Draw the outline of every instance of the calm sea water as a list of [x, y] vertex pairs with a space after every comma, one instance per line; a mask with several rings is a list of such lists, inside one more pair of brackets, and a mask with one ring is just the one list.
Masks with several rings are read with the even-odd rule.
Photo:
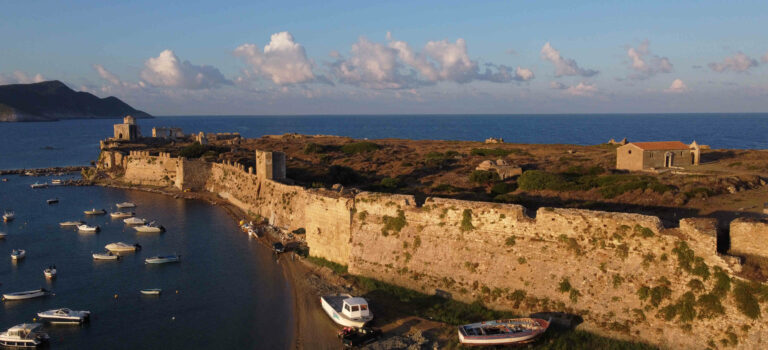
[[[0, 244], [0, 292], [8, 293], [45, 287], [54, 291], [55, 296], [21, 301], [4, 301], [0, 306], [0, 328], [5, 329], [21, 322], [31, 322], [37, 312], [62, 307], [93, 312], [91, 322], [83, 326], [50, 326], [46, 328], [52, 338], [51, 348], [62, 349], [287, 349], [294, 329], [289, 287], [270, 251], [242, 233], [224, 210], [201, 201], [179, 200], [161, 195], [96, 187], [50, 187], [46, 189], [30, 189], [29, 183], [51, 179], [10, 176], [8, 182], [0, 182], [0, 208], [14, 208], [18, 218], [10, 223], [0, 223], [0, 231], [9, 234]], [[137, 202], [136, 215], [157, 220], [168, 229], [164, 234], [138, 234], [118, 220], [107, 217], [84, 217], [83, 210], [94, 208], [115, 209], [114, 204], [123, 201]], [[119, 261], [93, 261], [91, 253], [103, 251], [106, 244], [118, 241], [141, 244], [144, 249]], [[85, 234], [59, 227], [58, 222], [77, 219], [102, 226], [101, 233]], [[145, 265], [145, 257], [174, 253], [183, 255], [179, 264]], [[42, 270], [52, 264], [57, 266], [58, 276], [53, 282], [46, 282]], [[10, 253], [13, 248], [27, 249], [27, 257], [19, 263], [12, 263]], [[158, 297], [141, 296], [139, 291], [145, 288], [163, 288], [163, 294]], [[60, 198], [60, 204], [47, 205], [46, 198]]]
[[[239, 132], [246, 137], [295, 132], [305, 134], [326, 134], [364, 138], [444, 139], [481, 141], [491, 136], [504, 138], [506, 142], [523, 143], [560, 143], [585, 145], [605, 142], [611, 138], [648, 141], [667, 140], [695, 141], [717, 148], [768, 149], [768, 113], [760, 114], [631, 114], [603, 115], [461, 115], [331, 116], [284, 116], [230, 117], [224, 116], [168, 117], [140, 120], [139, 124], [144, 134], [149, 135], [153, 126], [174, 126], [183, 128], [184, 132]], [[42, 167], [58, 165], [84, 165], [98, 157], [98, 141], [111, 135], [115, 119], [103, 120], [78, 120], [42, 123], [0, 123], [0, 169]]]

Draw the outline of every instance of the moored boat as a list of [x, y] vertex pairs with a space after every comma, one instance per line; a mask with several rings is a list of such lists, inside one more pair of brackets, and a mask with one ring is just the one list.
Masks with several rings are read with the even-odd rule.
[[36, 298], [46, 296], [51, 293], [47, 290], [42, 288], [40, 289], [34, 290], [3, 294], [3, 300], [20, 300]]
[[89, 215], [104, 215], [106, 214], [106, 210], [102, 209], [97, 209], [93, 208], [93, 209], [84, 211], [84, 214]]
[[107, 251], [103, 253], [93, 253], [92, 256], [94, 260], [117, 260], [121, 257], [117, 254], [111, 252], [111, 251]]
[[44, 183], [35, 182], [35, 183], [30, 185], [31, 188], [36, 189], [40, 188], [44, 188], [48, 186], [48, 184], [44, 182]]
[[58, 309], [55, 309], [39, 312], [36, 314], [41, 321], [45, 321], [53, 323], [82, 323], [88, 320], [90, 315], [90, 311], [79, 311], [73, 310], [66, 308], [62, 308]]
[[153, 221], [147, 224], [143, 225], [136, 226], [132, 227], [138, 232], [145, 233], [160, 233], [165, 232], [165, 228], [162, 226]]
[[0, 333], [0, 345], [8, 347], [36, 347], [49, 340], [49, 336], [47, 333], [40, 331], [42, 324], [34, 323], [29, 324], [25, 323], [14, 326], [8, 329], [7, 331]]
[[59, 199], [57, 198], [51, 198], [53, 199], [49, 199], [46, 201], [48, 205], [53, 204], [59, 203]]
[[110, 213], [110, 217], [115, 219], [120, 218], [124, 218], [133, 217], [135, 214], [132, 212], [117, 211], [115, 212]]
[[26, 251], [23, 249], [13, 249], [10, 256], [11, 256], [11, 259], [15, 261], [20, 260], [24, 258], [26, 254]]
[[0, 232], [0, 239], [5, 239], [6, 235], [6, 233]]
[[52, 279], [56, 277], [57, 275], [57, 270], [55, 266], [54, 264], [54, 266], [50, 266], [44, 270], [44, 276], [48, 279]]
[[62, 180], [60, 179], [52, 179], [51, 182], [52, 185], [60, 185], [62, 184]]
[[158, 288], [151, 288], [149, 289], [144, 289], [140, 290], [140, 293], [146, 295], [160, 295], [162, 291], [162, 289]]
[[146, 220], [142, 218], [134, 217], [129, 217], [131, 218], [124, 219], [123, 222], [128, 225], [144, 225], [146, 222]]
[[180, 255], [168, 255], [164, 256], [156, 256], [150, 257], [145, 259], [145, 263], [148, 264], [160, 264], [169, 263], [180, 262]]
[[84, 224], [84, 222], [82, 221], [66, 221], [64, 222], [60, 222], [59, 225], [63, 227], [74, 226], [78, 226]]
[[81, 224], [82, 225], [78, 225], [77, 228], [79, 232], [94, 233], [99, 231], [100, 229], [101, 228], [97, 225], [93, 225]]
[[116, 207], [121, 209], [126, 208], [135, 208], [136, 206], [134, 203], [130, 202], [121, 202], [123, 203], [118, 203], [117, 202]]
[[3, 221], [5, 222], [9, 222], [15, 219], [15, 212], [11, 210], [6, 210], [3, 215]]
[[458, 334], [459, 340], [462, 344], [473, 345], [481, 345], [488, 346], [493, 345], [516, 344], [528, 343], [533, 341], [544, 333], [549, 326], [549, 321], [541, 319], [531, 318], [520, 318], [516, 319], [510, 319], [487, 321], [464, 325], [458, 327]]
[[111, 252], [131, 252], [142, 249], [140, 248], [142, 247], [138, 244], [133, 244], [133, 245], [122, 242], [118, 242], [114, 243], [106, 244], [105, 248]]
[[340, 325], [347, 327], [353, 327], [360, 328], [373, 319], [373, 313], [370, 311], [367, 300], [361, 297], [353, 297], [348, 294], [337, 294], [339, 295], [321, 296], [321, 304], [323, 309], [333, 321]]

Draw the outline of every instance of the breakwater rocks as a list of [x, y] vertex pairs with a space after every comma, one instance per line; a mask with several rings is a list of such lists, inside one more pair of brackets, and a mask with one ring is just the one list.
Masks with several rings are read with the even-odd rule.
[[26, 169], [22, 169], [0, 170], [0, 176], [5, 175], [37, 176], [43, 176], [64, 175], [69, 173], [80, 172], [85, 169], [93, 168], [89, 166], [67, 166], [65, 167], [52, 167], [46, 168]]

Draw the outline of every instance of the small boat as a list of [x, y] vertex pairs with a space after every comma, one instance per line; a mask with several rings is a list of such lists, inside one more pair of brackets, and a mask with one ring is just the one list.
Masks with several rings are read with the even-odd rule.
[[158, 288], [151, 288], [149, 289], [144, 289], [140, 290], [141, 294], [148, 295], [160, 295], [162, 291], [162, 289]]
[[9, 180], [6, 178], [2, 178], [2, 182], [6, 182]]
[[84, 222], [82, 221], [66, 221], [64, 222], [60, 222], [59, 225], [63, 227], [76, 226], [78, 226], [84, 224]]
[[3, 215], [3, 221], [5, 222], [9, 222], [15, 219], [15, 212], [10, 210], [6, 210]]
[[90, 311], [79, 311], [73, 310], [66, 308], [60, 308], [46, 311], [38, 312], [37, 315], [40, 320], [49, 322], [54, 323], [82, 323], [88, 320], [90, 315]]
[[99, 231], [100, 227], [97, 225], [92, 225], [82, 224], [77, 226], [77, 230], [80, 232], [89, 233], [94, 233]]
[[5, 238], [7, 234], [2, 232], [0, 232], [0, 239], [5, 239]]
[[135, 244], [131, 245], [126, 243], [121, 242], [117, 242], [115, 243], [111, 243], [106, 245], [105, 248], [111, 252], [131, 252], [142, 249], [141, 248], [140, 244]]
[[51, 292], [47, 290], [42, 288], [40, 289], [27, 291], [12, 293], [3, 294], [3, 300], [20, 300], [29, 299], [46, 296]]
[[458, 334], [459, 340], [462, 344], [488, 346], [494, 345], [515, 344], [520, 344], [532, 342], [546, 331], [549, 326], [549, 321], [541, 319], [531, 318], [520, 318], [516, 319], [511, 319], [488, 321], [464, 325], [458, 327]]
[[48, 205], [53, 204], [59, 203], [59, 199], [57, 198], [52, 198], [54, 199], [49, 199], [46, 201]]
[[132, 217], [128, 218], [123, 220], [123, 221], [125, 224], [132, 225], [144, 225], [146, 222], [146, 220], [142, 218]]
[[160, 264], [169, 263], [180, 262], [180, 255], [168, 255], [164, 256], [156, 256], [150, 257], [145, 259], [145, 263], [148, 264]]
[[138, 226], [134, 226], [134, 228], [137, 232], [146, 233], [160, 233], [165, 232], [165, 228], [161, 225], [157, 225], [154, 221], [147, 224]]
[[44, 182], [44, 183], [35, 182], [35, 183], [30, 185], [31, 188], [36, 189], [40, 188], [44, 188], [48, 187], [48, 184]]
[[373, 314], [369, 309], [367, 300], [361, 297], [353, 297], [348, 294], [337, 294], [339, 295], [321, 296], [321, 303], [324, 310], [334, 322], [346, 327], [351, 327], [360, 328], [373, 319]]
[[137, 205], [131, 202], [121, 202], [123, 203], [118, 203], [117, 202], [116, 207], [121, 209], [126, 208], [135, 208], [136, 206]]
[[106, 214], [106, 210], [102, 209], [97, 209], [93, 208], [92, 210], [87, 210], [83, 212], [87, 215], [104, 215]]
[[13, 249], [11, 255], [11, 259], [16, 261], [20, 260], [24, 258], [26, 254], [26, 251], [22, 249]]
[[55, 278], [57, 274], [57, 270], [55, 266], [54, 264], [54, 266], [50, 266], [46, 269], [44, 271], [44, 275], [47, 279], [51, 279]]
[[42, 325], [38, 323], [25, 323], [11, 327], [7, 331], [0, 333], [0, 346], [11, 347], [21, 347], [34, 348], [48, 341], [49, 337], [47, 333], [40, 331]]
[[120, 218], [124, 218], [133, 217], [135, 214], [133, 212], [129, 212], [118, 211], [110, 213], [110, 217], [115, 219]]
[[103, 253], [93, 253], [92, 255], [94, 260], [119, 260], [120, 256], [117, 254], [115, 254], [110, 251], [107, 251]]
[[61, 179], [52, 179], [51, 182], [52, 185], [61, 185], [63, 183]]

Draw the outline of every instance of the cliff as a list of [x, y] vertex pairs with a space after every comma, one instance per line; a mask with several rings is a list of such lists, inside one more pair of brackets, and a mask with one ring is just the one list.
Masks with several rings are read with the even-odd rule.
[[100, 98], [86, 92], [77, 92], [71, 89], [61, 82], [55, 80], [30, 84], [16, 84], [0, 86], [0, 122], [47, 121], [52, 121], [64, 119], [115, 118], [131, 115], [137, 118], [152, 118], [148, 113], [137, 110], [115, 97]]

